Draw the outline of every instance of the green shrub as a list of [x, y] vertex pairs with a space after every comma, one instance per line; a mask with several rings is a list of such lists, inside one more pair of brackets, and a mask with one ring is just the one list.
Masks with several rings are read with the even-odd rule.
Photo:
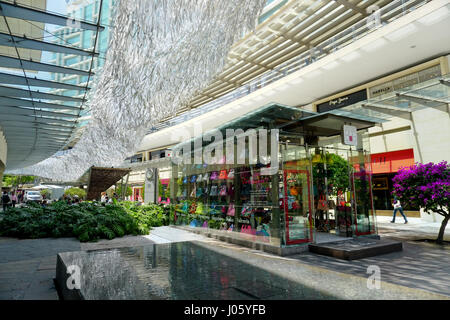
[[80, 188], [75, 187], [71, 187], [73, 188], [66, 189], [64, 193], [64, 195], [72, 197], [78, 196], [81, 200], [82, 199], [86, 197], [86, 191]]
[[81, 242], [94, 241], [101, 239], [111, 239], [128, 235], [148, 234], [152, 227], [157, 227], [169, 224], [170, 208], [164, 208], [160, 205], [152, 204], [138, 206], [133, 202], [127, 201], [121, 202], [115, 201], [110, 205], [103, 206], [96, 202], [83, 202], [76, 205], [69, 205], [63, 201], [57, 201], [46, 207], [42, 207], [38, 204], [32, 203], [25, 207], [8, 209], [0, 223], [0, 236], [8, 236], [22, 238], [67, 237], [77, 237]]

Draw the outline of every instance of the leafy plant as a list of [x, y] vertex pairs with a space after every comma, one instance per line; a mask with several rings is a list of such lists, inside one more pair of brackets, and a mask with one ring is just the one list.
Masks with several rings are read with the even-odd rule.
[[35, 180], [35, 176], [18, 176], [5, 174], [2, 179], [4, 187], [5, 186], [12, 187], [16, 187], [20, 185], [21, 184], [31, 183]]
[[50, 191], [48, 189], [44, 189], [40, 191], [40, 193], [43, 197], [44, 198], [48, 198], [50, 195]]
[[450, 165], [445, 161], [436, 164], [432, 163], [422, 164], [418, 163], [410, 167], [401, 168], [393, 179], [394, 185], [394, 189], [393, 193], [398, 197], [401, 202], [410, 204], [410, 205], [423, 208], [426, 213], [436, 212], [444, 217], [436, 243], [443, 243], [444, 234], [446, 226], [450, 218]]
[[75, 197], [76, 196], [82, 199], [86, 197], [86, 191], [83, 189], [75, 187], [71, 187], [73, 188], [66, 189], [64, 193], [64, 195], [71, 197]]
[[338, 190], [340, 190], [344, 192], [348, 190], [349, 184], [349, 162], [340, 156], [336, 154], [330, 153], [326, 153], [326, 160], [327, 163], [326, 168], [326, 172], [324, 165], [325, 160], [323, 156], [319, 155], [317, 163], [314, 165], [314, 169], [313, 171], [315, 180], [323, 181], [326, 175], [328, 182], [328, 184], [332, 186], [332, 190], [334, 194], [337, 194]]
[[[121, 184], [119, 184], [116, 191], [116, 193], [120, 198], [122, 195], [123, 189], [125, 188], [125, 184], [123, 187]], [[131, 187], [129, 186], [126, 187], [125, 197], [131, 196], [133, 192]]]

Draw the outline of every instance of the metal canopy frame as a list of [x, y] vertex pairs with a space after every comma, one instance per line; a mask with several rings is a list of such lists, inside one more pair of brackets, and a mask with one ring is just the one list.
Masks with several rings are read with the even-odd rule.
[[361, 102], [343, 108], [329, 111], [334, 114], [350, 113], [356, 116], [372, 118], [377, 116], [383, 123], [394, 117], [402, 118], [414, 122], [412, 113], [425, 108], [431, 108], [441, 111], [450, 115], [450, 86], [447, 84], [450, 83], [450, 73], [418, 84], [413, 85], [403, 89]]
[[228, 61], [222, 72], [203, 90], [194, 97], [187, 106], [180, 109], [176, 115], [166, 117], [161, 122], [150, 129], [149, 133], [157, 131], [188, 120], [226, 104], [280, 79], [343, 47], [370, 32], [367, 21], [368, 15], [367, 11], [372, 6], [379, 8], [381, 25], [387, 24], [402, 16], [407, 11], [425, 4], [427, 0], [345, 0], [333, 1], [319, 0], [315, 1], [291, 0], [260, 25], [256, 29], [234, 45], [228, 56]]
[[18, 59], [18, 58], [0, 55], [0, 67], [9, 68], [20, 69], [24, 68], [26, 70], [40, 71], [56, 73], [67, 74], [71, 74], [85, 76], [92, 75], [95, 73], [82, 70], [54, 65], [30, 60], [22, 59]]
[[25, 86], [28, 85], [36, 87], [41, 87], [61, 89], [76, 90], [82, 91], [91, 89], [89, 87], [85, 87], [74, 85], [58, 82], [34, 78], [30, 78], [22, 76], [5, 73], [0, 72], [0, 83], [6, 84], [21, 85]]
[[[5, 135], [8, 147], [7, 169], [12, 169], [26, 167], [49, 157], [66, 146], [74, 134], [89, 88], [88, 84], [93, 75], [92, 66], [93, 58], [100, 55], [96, 50], [98, 33], [106, 28], [100, 25], [102, 0], [100, 0], [97, 23], [75, 20], [70, 17], [52, 13], [32, 7], [4, 1], [0, 1], [0, 19], [4, 20], [8, 32], [0, 32], [0, 46], [14, 48], [16, 55], [0, 54], [0, 68], [4, 68], [0, 74], [0, 129]], [[94, 31], [95, 41], [94, 48], [83, 48], [44, 41], [44, 31], [53, 34], [39, 24], [66, 26], [70, 32], [80, 32], [84, 30]], [[90, 70], [80, 70], [37, 61], [20, 55], [28, 50], [43, 51], [79, 56], [90, 57]], [[87, 77], [87, 83], [83, 86], [55, 81], [36, 76], [30, 76], [30, 72], [57, 73]], [[31, 24], [36, 30], [30, 34], [19, 34], [17, 27], [23, 24]], [[67, 90], [68, 95], [53, 94], [47, 91], [55, 89]], [[19, 19], [17, 23], [11, 24], [9, 19]], [[37, 91], [35, 87], [44, 89]], [[9, 71], [15, 68], [17, 72]], [[37, 21], [38, 25], [32, 23]]]
[[36, 91], [17, 88], [2, 86], [0, 86], [0, 96], [9, 97], [19, 97], [37, 99], [52, 100], [65, 101], [82, 102], [86, 101], [81, 98], [66, 96], [59, 95]]
[[99, 30], [103, 31], [105, 27], [99, 27], [95, 24], [72, 19], [64, 16], [35, 9], [36, 8], [27, 7], [13, 3], [6, 2], [4, 1], [0, 1], [0, 13], [5, 16], [25, 20], [27, 20], [57, 25], [65, 26], [72, 25], [79, 27], [77, 28], [95, 31]]

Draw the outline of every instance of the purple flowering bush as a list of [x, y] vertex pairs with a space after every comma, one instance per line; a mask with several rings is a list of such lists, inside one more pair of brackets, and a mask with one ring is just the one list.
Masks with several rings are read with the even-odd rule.
[[438, 243], [442, 243], [445, 229], [450, 216], [450, 165], [445, 161], [436, 164], [432, 163], [422, 164], [418, 163], [410, 167], [401, 168], [393, 179], [394, 195], [396, 195], [402, 203], [408, 203], [414, 206], [423, 208], [426, 213], [436, 212], [444, 217], [437, 240]]

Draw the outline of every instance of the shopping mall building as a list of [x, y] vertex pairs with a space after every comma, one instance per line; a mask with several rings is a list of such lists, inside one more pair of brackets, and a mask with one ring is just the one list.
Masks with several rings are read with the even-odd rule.
[[[199, 227], [195, 230], [226, 230], [247, 236], [253, 241], [285, 247], [314, 242], [321, 237], [377, 236], [376, 215], [390, 215], [392, 210], [392, 178], [400, 168], [417, 163], [450, 161], [450, 32], [450, 0], [335, 0], [268, 0], [255, 28], [234, 44], [227, 57], [224, 69], [201, 91], [195, 93], [189, 103], [180, 107], [178, 113], [164, 119], [149, 129], [136, 154], [121, 165], [132, 170], [126, 180], [133, 191], [130, 199], [174, 204], [171, 219], [173, 225]], [[93, 31], [85, 37], [67, 27], [67, 20], [33, 9], [3, 4], [4, 14], [19, 18], [19, 13], [33, 11], [35, 19], [59, 24], [66, 40], [74, 39], [83, 47], [75, 48], [20, 38], [24, 50], [37, 51], [45, 44], [54, 54], [48, 63], [36, 63], [41, 57], [28, 57], [27, 68], [53, 73], [76, 75], [81, 82], [64, 83], [76, 79], [50, 78], [61, 82], [39, 80], [39, 84], [76, 93], [66, 96], [26, 89], [1, 88], [2, 102], [8, 109], [0, 116], [0, 177], [6, 164], [8, 169], [22, 168], [47, 158], [68, 145], [78, 124], [87, 119], [80, 118], [80, 112], [88, 86], [81, 86], [83, 77], [90, 76], [93, 71], [73, 69], [71, 64], [49, 65], [63, 59], [72, 59], [71, 55], [82, 55], [90, 58], [75, 60], [86, 69], [85, 60], [91, 61], [100, 54], [88, 51], [102, 27], [92, 21], [82, 22], [80, 28]], [[40, 110], [39, 119], [27, 109], [9, 109], [11, 98], [27, 106], [28, 100], [16, 98], [31, 96], [37, 99], [62, 100], [61, 104], [36, 102], [46, 108], [71, 109], [70, 114]], [[403, 202], [407, 216], [439, 221], [440, 215], [429, 215]], [[1, 67], [24, 59], [7, 57], [2, 52]], [[91, 1], [89, 6], [78, 12], [90, 17], [97, 3]], [[17, 75], [4, 75], [2, 82], [9, 84], [17, 82]], [[5, 37], [0, 44], [11, 47], [10, 39]], [[42, 31], [34, 30], [36, 39], [43, 36]], [[48, 122], [47, 115], [58, 118]], [[6, 142], [11, 146], [6, 155]]]
[[[132, 169], [128, 182], [133, 188], [132, 199], [177, 204], [172, 224], [232, 230], [251, 235], [255, 239], [285, 246], [314, 241], [324, 233], [347, 237], [352, 236], [377, 235], [375, 215], [392, 215], [392, 178], [400, 168], [415, 163], [450, 161], [450, 74], [450, 36], [445, 30], [450, 30], [450, 2], [436, 1], [274, 1], [255, 31], [237, 42], [229, 53], [226, 68], [177, 115], [163, 121], [152, 129], [142, 142], [138, 153], [122, 165]], [[213, 144], [211, 137], [220, 132], [224, 138], [229, 129], [240, 130], [245, 142], [244, 161], [237, 160], [239, 136]], [[207, 164], [204, 157], [196, 157], [211, 151], [213, 145], [225, 147], [233, 145], [234, 155], [223, 152], [223, 157]], [[277, 170], [263, 173], [275, 163], [263, 157], [252, 158], [252, 149], [273, 151], [277, 156]], [[430, 215], [404, 203], [407, 216], [439, 221], [439, 215]], [[245, 135], [265, 129], [269, 136], [264, 139], [258, 135], [245, 139]], [[182, 155], [191, 161], [175, 162], [174, 157]], [[270, 132], [276, 132], [276, 144], [271, 145]]]

